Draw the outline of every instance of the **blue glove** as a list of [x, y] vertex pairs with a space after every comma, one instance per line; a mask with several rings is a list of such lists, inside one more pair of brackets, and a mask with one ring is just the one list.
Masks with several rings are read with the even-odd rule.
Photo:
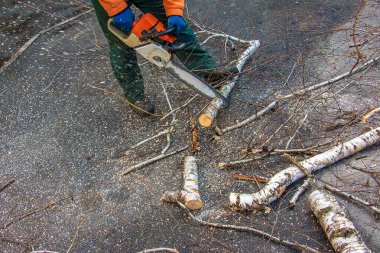
[[178, 35], [182, 32], [183, 32], [187, 25], [187, 24], [184, 20], [182, 16], [179, 16], [175, 15], [173, 16], [169, 16], [168, 19], [168, 29], [175, 28], [176, 28], [173, 33], [174, 35]]
[[132, 10], [129, 7], [119, 13], [113, 17], [113, 24], [122, 30], [123, 32], [130, 33], [132, 29], [133, 23], [135, 19], [135, 16]]

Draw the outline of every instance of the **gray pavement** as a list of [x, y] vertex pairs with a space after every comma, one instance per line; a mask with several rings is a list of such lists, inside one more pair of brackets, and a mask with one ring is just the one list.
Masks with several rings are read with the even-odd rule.
[[[15, 178], [16, 182], [0, 193], [0, 252], [29, 252], [33, 250], [46, 250], [66, 252], [76, 237], [71, 252], [136, 252], [147, 248], [174, 247], [181, 252], [291, 252], [295, 251], [246, 233], [202, 227], [191, 222], [177, 206], [159, 203], [163, 191], [179, 189], [181, 182], [181, 161], [183, 153], [146, 167], [125, 177], [119, 177], [119, 173], [131, 165], [157, 155], [166, 144], [164, 137], [136, 149], [129, 148], [134, 144], [164, 129], [164, 123], [154, 118], [141, 118], [126, 108], [116, 97], [93, 88], [100, 87], [121, 95], [121, 90], [115, 81], [109, 64], [107, 46], [94, 14], [91, 13], [65, 26], [43, 35], [0, 76], [0, 187], [7, 179]], [[332, 47], [329, 31], [352, 20], [357, 1], [243, 1], [196, 1], [188, 1], [189, 16], [205, 25], [245, 39], [261, 39], [262, 46], [248, 66], [233, 94], [231, 107], [220, 114], [218, 121], [219, 126], [227, 126], [250, 115], [273, 98], [272, 94], [277, 91], [290, 92], [284, 82], [301, 52], [314, 61], [305, 61], [303, 68], [298, 65], [289, 83], [290, 88], [299, 87], [302, 71], [308, 83], [323, 79], [330, 74], [339, 73], [346, 65], [327, 73], [325, 63], [317, 60]], [[208, 221], [255, 227], [327, 252], [331, 250], [323, 232], [308, 208], [304, 196], [294, 210], [289, 209], [287, 201], [295, 187], [281, 200], [274, 203], [270, 214], [230, 211], [227, 206], [227, 194], [232, 191], [255, 192], [259, 186], [231, 178], [231, 171], [221, 171], [215, 166], [218, 162], [239, 157], [238, 148], [261, 143], [267, 138], [293, 113], [296, 103], [290, 103], [249, 126], [226, 136], [220, 141], [209, 141], [213, 131], [201, 129], [199, 143], [200, 188], [206, 207], [194, 214]], [[27, 39], [40, 30], [85, 10], [89, 2], [40, 1], [1, 1], [1, 62], [6, 61]], [[377, 65], [360, 84], [366, 86], [352, 85], [340, 99], [324, 103], [301, 130], [291, 147], [309, 146], [337, 138], [344, 139], [354, 136], [379, 123], [377, 116], [367, 125], [358, 125], [330, 132], [324, 131], [326, 125], [336, 118], [336, 104], [343, 104], [347, 110], [362, 112], [370, 106], [379, 106], [378, 71]], [[166, 85], [173, 105], [178, 106], [195, 94], [164, 73], [141, 61], [147, 92], [154, 97], [161, 115], [169, 111], [159, 80]], [[319, 173], [317, 177], [324, 181], [338, 182], [356, 192], [368, 180], [368, 187], [361, 192], [363, 197], [377, 198], [375, 182], [367, 176], [353, 171], [353, 178], [344, 178], [344, 170], [353, 160], [347, 159], [327, 172]], [[379, 248], [379, 225], [368, 211], [341, 199], [369, 247], [375, 251]], [[190, 142], [190, 132], [187, 123], [190, 115], [195, 116], [208, 101], [199, 98], [175, 115], [178, 121], [171, 151]], [[269, 176], [290, 164], [281, 157], [275, 157], [234, 170], [243, 174]], [[304, 114], [299, 114], [268, 145], [282, 148], [298, 126]], [[379, 170], [378, 145], [352, 158], [364, 165]], [[215, 41], [207, 46], [221, 64], [227, 63], [237, 54], [219, 45], [224, 43]], [[60, 199], [65, 200], [3, 228], [11, 221]], [[362, 103], [354, 103], [363, 97]]]

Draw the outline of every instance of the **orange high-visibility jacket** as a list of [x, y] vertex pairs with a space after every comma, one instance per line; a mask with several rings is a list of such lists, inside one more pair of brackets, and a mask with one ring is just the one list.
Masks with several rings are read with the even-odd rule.
[[[110, 17], [115, 15], [122, 11], [128, 6], [125, 0], [99, 0], [99, 1], [102, 6], [106, 11]], [[176, 15], [183, 16], [184, 4], [184, 0], [163, 0], [164, 7], [166, 12], [166, 15], [169, 16]]]

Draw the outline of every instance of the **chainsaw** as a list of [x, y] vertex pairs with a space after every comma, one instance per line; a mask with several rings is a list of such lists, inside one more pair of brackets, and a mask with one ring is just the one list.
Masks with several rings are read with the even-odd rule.
[[128, 46], [132, 48], [147, 60], [160, 68], [163, 68], [186, 85], [194, 90], [201, 95], [209, 99], [218, 98], [222, 101], [223, 107], [227, 107], [230, 104], [228, 100], [214, 88], [192, 73], [186, 68], [181, 65], [173, 53], [184, 48], [188, 44], [176, 42], [177, 38], [171, 34], [175, 28], [171, 29], [167, 29], [155, 16], [149, 13], [146, 13], [140, 17], [138, 21], [134, 22], [132, 29], [130, 34], [126, 34], [114, 25], [111, 18], [108, 21], [108, 29], [119, 39]]

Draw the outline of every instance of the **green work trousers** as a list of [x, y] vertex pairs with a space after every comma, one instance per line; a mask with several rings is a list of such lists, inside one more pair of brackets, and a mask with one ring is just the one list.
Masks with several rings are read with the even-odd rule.
[[[141, 71], [137, 63], [137, 59], [134, 50], [123, 43], [109, 31], [107, 27], [108, 15], [97, 0], [92, 0], [93, 5], [100, 25], [108, 41], [110, 50], [110, 60], [113, 71], [116, 78], [123, 89], [125, 98], [132, 102], [142, 99], [144, 96], [144, 85]], [[189, 44], [186, 47], [180, 51], [176, 52], [175, 54], [184, 64], [187, 68], [202, 78], [211, 70], [216, 68], [217, 64], [211, 55], [200, 46], [194, 33], [188, 24], [186, 28], [177, 38], [178, 42], [185, 42]], [[163, 4], [163, 0], [128, 0], [128, 5], [133, 4], [144, 13], [151, 13], [166, 25], [168, 21]]]

